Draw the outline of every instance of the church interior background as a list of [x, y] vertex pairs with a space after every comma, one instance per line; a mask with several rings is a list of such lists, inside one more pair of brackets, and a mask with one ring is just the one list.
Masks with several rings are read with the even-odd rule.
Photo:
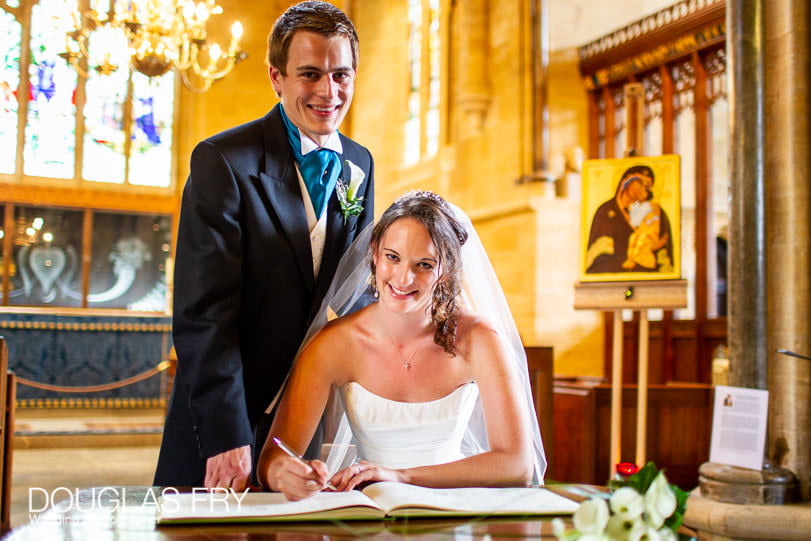
[[[603, 483], [608, 475], [607, 441], [613, 321], [609, 313], [574, 309], [581, 230], [580, 202], [583, 159], [621, 157], [628, 152], [624, 84], [642, 83], [641, 155], [680, 154], [681, 160], [682, 277], [689, 283], [686, 308], [650, 311], [649, 455], [687, 489], [697, 486], [699, 464], [708, 460], [712, 383], [724, 381], [727, 352], [726, 250], [730, 216], [729, 119], [725, 0], [625, 0], [607, 3], [595, 0], [335, 0], [351, 16], [360, 34], [360, 61], [353, 105], [340, 130], [369, 148], [375, 159], [377, 214], [404, 190], [433, 189], [469, 213], [494, 265], [528, 351], [543, 373], [534, 383], [543, 387], [542, 427], [550, 460], [550, 480]], [[122, 68], [108, 77], [94, 74], [85, 83], [59, 56], [59, 39], [44, 28], [54, 0], [3, 0], [0, 4], [0, 41], [7, 52], [0, 72], [0, 223], [3, 231], [0, 330], [9, 346], [9, 367], [20, 377], [57, 386], [97, 385], [148, 371], [170, 355], [171, 253], [181, 192], [194, 144], [211, 134], [264, 115], [276, 102], [264, 62], [266, 36], [274, 20], [292, 2], [219, 0], [224, 12], [210, 21], [211, 36], [225, 42], [229, 24], [238, 19], [244, 28], [241, 46], [248, 56], [205, 92], [191, 92], [173, 72], [152, 81]], [[68, 394], [18, 385], [17, 416], [84, 414], [162, 410], [168, 381], [165, 374], [102, 393]], [[632, 397], [637, 374], [639, 313], [623, 313], [624, 381]], [[634, 404], [623, 407], [623, 417], [630, 425], [622, 449], [633, 449]], [[30, 87], [28, 103], [17, 100], [24, 83]]]

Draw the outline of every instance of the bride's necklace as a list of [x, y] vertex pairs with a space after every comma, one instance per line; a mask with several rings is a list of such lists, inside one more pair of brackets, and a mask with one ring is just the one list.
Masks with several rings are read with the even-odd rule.
[[409, 371], [412, 365], [412, 361], [416, 355], [422, 348], [422, 344], [418, 345], [407, 359], [401, 349], [393, 339], [391, 334], [386, 327], [381, 318], [380, 323], [382, 330], [383, 328], [384, 333], [395, 349], [403, 362], [405, 370]]

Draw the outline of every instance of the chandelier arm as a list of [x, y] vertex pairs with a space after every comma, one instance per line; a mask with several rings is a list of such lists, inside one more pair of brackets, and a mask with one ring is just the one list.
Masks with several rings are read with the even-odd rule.
[[188, 89], [194, 93], [205, 93], [211, 86], [214, 80], [208, 79], [202, 79], [204, 85], [199, 86], [190, 79], [188, 73], [189, 70], [181, 70], [180, 74], [184, 84]]
[[198, 47], [195, 46], [187, 40], [182, 41], [177, 57], [174, 63], [177, 69], [180, 71], [188, 69], [195, 63], [197, 57]]
[[235, 60], [234, 57], [227, 57], [222, 68], [216, 71], [214, 71], [215, 66], [210, 65], [203, 69], [199, 64], [195, 64], [194, 69], [195, 73], [201, 77], [215, 81], [221, 79], [230, 72], [235, 64]]

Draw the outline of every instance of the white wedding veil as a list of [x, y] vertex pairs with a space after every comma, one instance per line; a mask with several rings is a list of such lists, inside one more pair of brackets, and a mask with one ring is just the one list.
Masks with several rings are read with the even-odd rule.
[[[520, 337], [503, 292], [482, 244], [469, 218], [460, 208], [446, 202], [468, 233], [468, 238], [461, 251], [463, 289], [458, 304], [483, 317], [494, 327], [503, 343], [504, 350], [514, 364], [515, 372], [519, 377], [532, 433], [534, 461], [534, 483], [542, 485], [546, 466], [546, 460], [530, 386], [526, 356]], [[348, 314], [375, 301], [370, 285], [370, 240], [374, 224], [370, 224], [356, 239], [341, 259], [330, 287], [319, 310], [306, 335], [299, 352], [329, 320]], [[322, 456], [331, 474], [355, 460], [351, 431], [338, 391], [334, 389], [325, 417], [325, 435]], [[489, 449], [480, 398], [472, 416], [464, 438], [462, 452], [466, 457]]]

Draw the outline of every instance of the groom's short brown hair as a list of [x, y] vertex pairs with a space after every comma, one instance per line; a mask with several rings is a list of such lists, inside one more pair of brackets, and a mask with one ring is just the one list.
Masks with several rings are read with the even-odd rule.
[[359, 52], [357, 32], [353, 24], [343, 11], [329, 3], [317, 0], [306, 0], [290, 7], [277, 19], [268, 37], [267, 57], [266, 62], [280, 71], [282, 75], [287, 75], [286, 70], [290, 44], [295, 33], [299, 31], [309, 31], [329, 38], [340, 36], [348, 38], [351, 46], [352, 54], [352, 69], [357, 69]]

